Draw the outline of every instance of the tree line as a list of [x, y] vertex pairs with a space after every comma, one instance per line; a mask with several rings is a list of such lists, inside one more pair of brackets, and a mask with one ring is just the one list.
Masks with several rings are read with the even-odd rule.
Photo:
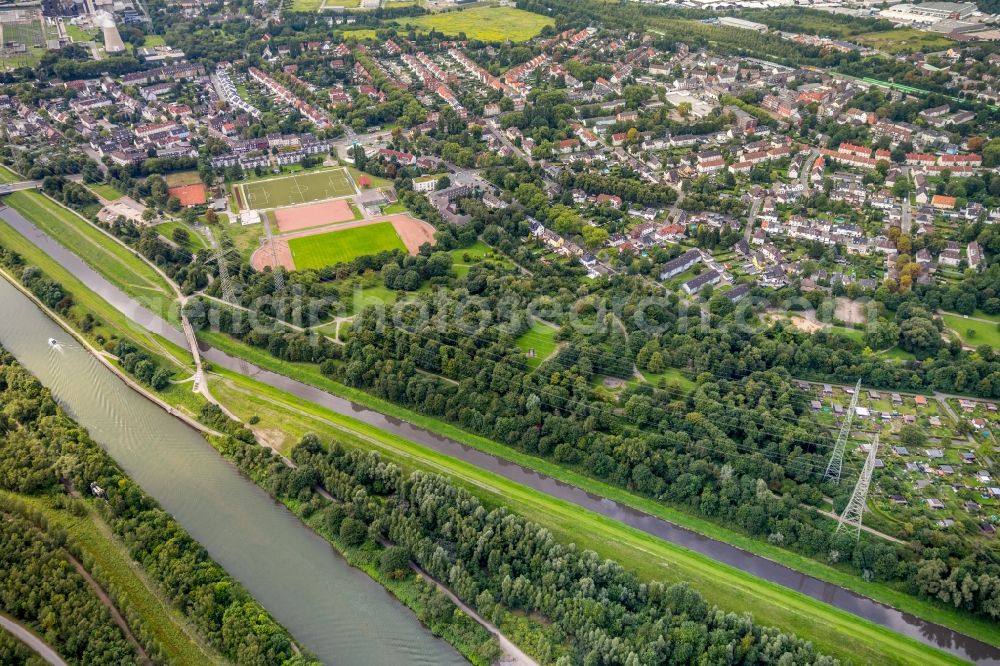
[[778, 629], [758, 626], [748, 616], [722, 612], [684, 584], [670, 586], [657, 582], [645, 582], [617, 563], [555, 539], [547, 530], [503, 508], [489, 509], [474, 496], [441, 477], [418, 472], [408, 473], [374, 453], [324, 446], [313, 436], [307, 436], [292, 452], [298, 469], [272, 465], [270, 483], [305, 498], [313, 484], [320, 483], [336, 500], [333, 504], [312, 496], [324, 521], [355, 542], [386, 543], [382, 558], [388, 568], [402, 567], [410, 558], [433, 577], [446, 582], [460, 598], [503, 629], [520, 646], [544, 664], [625, 664], [681, 664], [722, 659], [731, 664], [775, 663], [834, 664], [835, 660], [817, 653], [810, 644]]

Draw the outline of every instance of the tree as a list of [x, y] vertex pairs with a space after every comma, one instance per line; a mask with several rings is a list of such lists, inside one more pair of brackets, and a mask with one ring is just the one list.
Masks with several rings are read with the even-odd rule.
[[899, 435], [900, 440], [907, 446], [915, 448], [925, 446], [927, 439], [926, 433], [919, 426], [912, 424], [908, 424], [900, 428]]
[[391, 578], [402, 578], [409, 572], [410, 556], [408, 550], [400, 546], [388, 546], [382, 553], [379, 559], [379, 566], [381, 573]]

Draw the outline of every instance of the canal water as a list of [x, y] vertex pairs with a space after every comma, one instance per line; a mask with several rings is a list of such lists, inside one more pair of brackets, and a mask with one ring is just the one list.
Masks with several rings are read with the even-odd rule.
[[[769, 581], [774, 582], [970, 661], [988, 666], [1000, 666], [1000, 649], [945, 627], [903, 612], [834, 584], [828, 583], [726, 543], [707, 537], [628, 506], [590, 493], [517, 464], [467, 446], [405, 421], [389, 416], [282, 375], [265, 370], [204, 345], [202, 357], [219, 366], [238, 372], [249, 372], [254, 379], [407, 439], [613, 519]], [[186, 348], [186, 342], [182, 333], [131, 299], [86, 265], [81, 259], [35, 227], [14, 210], [0, 208], [0, 217], [68, 268], [118, 309], [146, 329], [152, 330]]]
[[[126, 471], [191, 533], [301, 644], [329, 665], [409, 665], [468, 664], [452, 647], [426, 630], [410, 611], [365, 574], [349, 566], [330, 545], [243, 475], [195, 431], [128, 387], [7, 281], [0, 277], [0, 342], [55, 395], [61, 404]], [[49, 337], [65, 343], [55, 348], [48, 346]]]

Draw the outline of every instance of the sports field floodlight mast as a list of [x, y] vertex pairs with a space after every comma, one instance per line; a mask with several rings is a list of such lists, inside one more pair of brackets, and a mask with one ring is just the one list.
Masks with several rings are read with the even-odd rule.
[[824, 476], [824, 481], [832, 481], [835, 483], [839, 483], [841, 475], [844, 453], [846, 448], [847, 441], [850, 437], [851, 427], [857, 404], [860, 392], [861, 380], [859, 379], [855, 387], [854, 393], [829, 461]]
[[866, 461], [847, 506], [840, 517], [836, 531], [838, 533], [846, 529], [854, 531], [856, 537], [860, 536], [863, 515], [866, 505], [867, 497], [876, 460], [879, 446], [879, 436], [876, 434], [872, 442]]

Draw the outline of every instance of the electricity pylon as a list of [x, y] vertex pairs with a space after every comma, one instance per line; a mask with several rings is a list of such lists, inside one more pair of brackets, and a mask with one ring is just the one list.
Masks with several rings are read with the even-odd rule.
[[860, 392], [861, 380], [859, 379], [856, 385], [855, 390], [841, 429], [832, 452], [828, 465], [824, 474], [824, 481], [832, 481], [835, 483], [839, 483], [846, 444], [850, 436], [851, 426], [857, 405]]
[[876, 433], [863, 469], [847, 506], [840, 516], [837, 528], [837, 533], [844, 529], [853, 529], [856, 537], [859, 537], [869, 489], [879, 446], [879, 437]]

